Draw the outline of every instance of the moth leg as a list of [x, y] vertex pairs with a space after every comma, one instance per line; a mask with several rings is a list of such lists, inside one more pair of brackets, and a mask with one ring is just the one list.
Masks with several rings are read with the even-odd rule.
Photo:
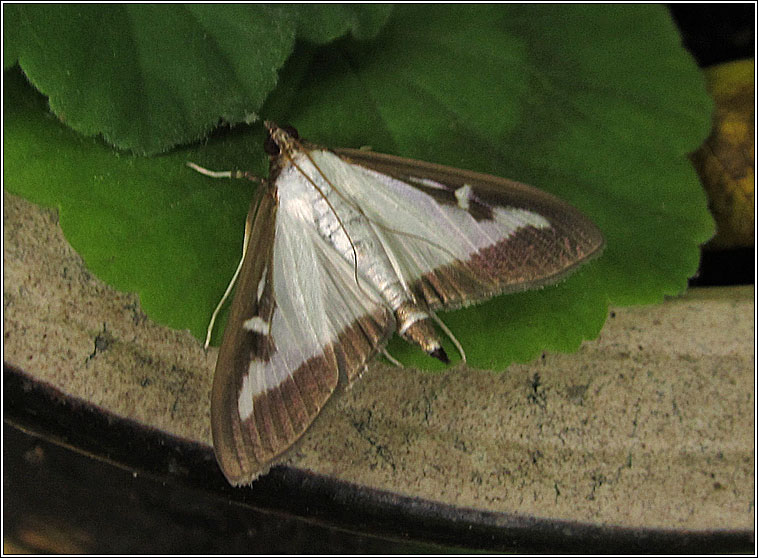
[[201, 174], [214, 178], [232, 178], [236, 179], [245, 178], [255, 182], [264, 183], [265, 179], [254, 175], [246, 171], [241, 171], [237, 170], [233, 171], [213, 171], [200, 166], [192, 162], [187, 162], [186, 165]]
[[397, 367], [402, 368], [404, 368], [403, 364], [392, 356], [386, 349], [387, 348], [382, 348], [382, 353], [385, 358]]
[[242, 254], [237, 267], [228, 286], [221, 299], [214, 310], [208, 326], [204, 347], [206, 349], [208, 348], [216, 319], [218, 314], [232, 291], [241, 270], [247, 251], [248, 243], [251, 231], [250, 220], [246, 220], [245, 230], [244, 234]]
[[436, 313], [429, 311], [432, 318], [438, 326], [452, 342], [454, 344], [460, 355], [463, 363], [467, 363], [467, 358], [464, 350], [461, 344], [457, 339], [452, 332], [436, 314]]
[[[225, 292], [214, 310], [209, 323], [204, 344], [204, 349], [208, 348], [217, 316], [230, 294], [236, 282], [246, 255], [250, 231], [250, 225], [249, 220], [246, 222], [242, 254], [239, 263]], [[188, 161], [186, 165], [199, 173], [212, 178], [245, 178], [255, 182], [265, 183], [265, 179], [256, 176], [246, 171], [214, 171], [210, 170]]]

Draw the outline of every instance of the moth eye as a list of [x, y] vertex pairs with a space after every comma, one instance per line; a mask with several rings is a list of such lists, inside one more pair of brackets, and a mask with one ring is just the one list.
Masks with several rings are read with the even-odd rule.
[[271, 137], [272, 136], [268, 135], [267, 136], [264, 142], [264, 150], [267, 154], [271, 156], [277, 156], [280, 152], [279, 146], [276, 143]]
[[[264, 142], [264, 151], [271, 156], [276, 156], [280, 154], [280, 149], [275, 140], [268, 134]], [[278, 128], [283, 132], [292, 139], [299, 140], [299, 133], [292, 125], [285, 125]]]
[[299, 134], [296, 128], [290, 125], [284, 125], [280, 127], [289, 135], [295, 139], [299, 139]]

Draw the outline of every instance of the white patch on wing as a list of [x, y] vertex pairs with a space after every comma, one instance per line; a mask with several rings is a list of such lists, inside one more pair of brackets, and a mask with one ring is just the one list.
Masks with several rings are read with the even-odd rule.
[[253, 412], [253, 398], [255, 394], [254, 388], [251, 384], [251, 377], [256, 377], [253, 369], [255, 364], [260, 365], [260, 361], [252, 361], [249, 367], [248, 373], [243, 376], [242, 383], [238, 400], [238, 410], [240, 418], [244, 420], [250, 417]]
[[448, 190], [450, 188], [436, 181], [427, 178], [415, 177], [410, 177], [409, 180], [416, 183], [429, 187], [441, 190]]
[[472, 188], [467, 184], [455, 190], [455, 196], [457, 200], [459, 208], [469, 211], [469, 201], [471, 196]]
[[266, 335], [268, 333], [269, 323], [265, 321], [259, 316], [255, 316], [243, 322], [243, 327], [249, 331], [250, 331]]
[[550, 223], [543, 216], [527, 210], [516, 208], [505, 208], [495, 207], [493, 210], [494, 221], [509, 229], [516, 230], [523, 227], [530, 226], [538, 228], [550, 228]]

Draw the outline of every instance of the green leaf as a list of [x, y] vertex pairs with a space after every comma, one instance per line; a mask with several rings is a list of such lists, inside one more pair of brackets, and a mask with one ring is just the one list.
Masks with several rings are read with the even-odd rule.
[[[681, 43], [665, 8], [649, 5], [419, 5], [402, 5], [373, 41], [343, 38], [327, 47], [301, 43], [281, 70], [279, 84], [259, 111], [267, 118], [296, 125], [302, 137], [330, 146], [357, 147], [370, 144], [374, 150], [482, 171], [525, 182], [554, 193], [583, 210], [602, 228], [608, 242], [604, 255], [555, 287], [497, 298], [486, 304], [442, 316], [466, 349], [472, 366], [501, 369], [514, 361], [528, 361], [544, 350], [569, 351], [600, 332], [609, 304], [649, 304], [682, 292], [699, 264], [699, 246], [714, 233], [700, 182], [686, 157], [708, 135], [712, 107], [700, 73]], [[245, 214], [254, 185], [246, 181], [217, 181], [200, 176], [182, 166], [188, 159], [215, 170], [240, 168], [263, 174], [265, 166], [260, 126], [241, 126], [213, 135], [202, 144], [150, 159], [126, 155], [73, 133], [44, 112], [44, 100], [32, 94], [16, 74], [6, 73], [5, 187], [40, 203], [60, 207], [63, 230], [94, 273], [119, 289], [139, 292], [146, 313], [171, 327], [188, 328], [201, 339], [212, 310], [230, 278], [239, 256]], [[390, 351], [406, 363], [434, 369], [432, 360], [402, 342], [392, 342]], [[165, 65], [189, 80], [191, 72], [175, 62], [154, 60], [155, 65]], [[323, 37], [337, 36], [341, 28], [322, 25]], [[211, 68], [212, 55], [200, 63]]]
[[231, 124], [254, 121], [260, 107], [277, 82], [277, 73], [293, 50], [296, 35], [316, 43], [329, 42], [349, 32], [365, 39], [377, 34], [390, 12], [390, 6], [317, 5], [313, 6], [217, 4], [43, 4], [17, 4], [4, 7], [7, 19], [4, 39], [6, 68], [17, 60], [30, 81], [50, 99], [50, 108], [61, 120], [84, 135], [100, 134], [114, 146], [141, 154], [155, 154], [202, 138], [222, 120]]

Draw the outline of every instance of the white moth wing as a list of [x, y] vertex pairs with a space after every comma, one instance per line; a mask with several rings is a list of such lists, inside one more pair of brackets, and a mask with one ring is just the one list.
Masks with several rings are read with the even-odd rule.
[[276, 462], [308, 428], [341, 380], [351, 382], [395, 328], [394, 316], [380, 303], [379, 294], [365, 281], [356, 284], [353, 266], [336, 252], [312, 227], [305, 226], [288, 204], [275, 205], [276, 189], [264, 198], [255, 220], [246, 259], [219, 355], [212, 399], [212, 425], [217, 459], [228, 480], [235, 485], [249, 483]]
[[[280, 357], [282, 366], [277, 366], [278, 380], [287, 375], [286, 370], [291, 370], [313, 358], [321, 358], [326, 347], [340, 343], [340, 337], [353, 326], [368, 327], [362, 320], [371, 319], [379, 326], [371, 329], [382, 332], [379, 336], [371, 335], [371, 353], [375, 350], [379, 341], [384, 340], [394, 326], [394, 319], [385, 307], [379, 294], [365, 279], [356, 283], [353, 266], [336, 252], [313, 228], [305, 226], [282, 206], [277, 221], [274, 255], [274, 287], [278, 308], [273, 317], [271, 334], [278, 347], [276, 355]], [[345, 369], [348, 375], [353, 373]]]
[[583, 262], [600, 253], [603, 246], [602, 234], [592, 222], [567, 203], [533, 187], [487, 175], [370, 152], [342, 149], [336, 152], [325, 150], [310, 150], [310, 158], [335, 187], [353, 201], [369, 219], [385, 248], [398, 263], [404, 280], [414, 293], [433, 308], [452, 308], [483, 300], [500, 293], [528, 289], [556, 282]]

